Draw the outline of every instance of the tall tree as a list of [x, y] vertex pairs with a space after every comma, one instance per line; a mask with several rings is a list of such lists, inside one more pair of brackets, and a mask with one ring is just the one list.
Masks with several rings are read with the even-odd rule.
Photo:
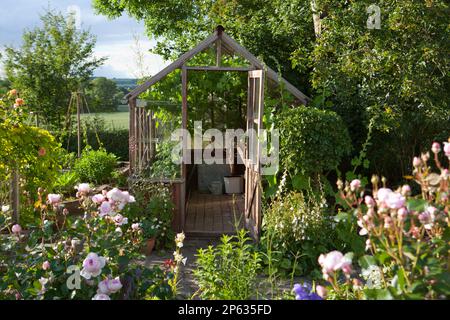
[[23, 42], [20, 48], [6, 47], [4, 61], [6, 74], [13, 87], [19, 90], [22, 95], [26, 96], [30, 110], [37, 114], [40, 120], [55, 129], [61, 124], [67, 109], [71, 93], [87, 83], [94, 70], [104, 62], [105, 58], [94, 58], [93, 51], [96, 41], [95, 37], [88, 32], [76, 29], [75, 20], [72, 15], [66, 16], [60, 13], [49, 10], [41, 18], [42, 26], [23, 33]]
[[89, 103], [89, 107], [90, 111], [97, 112], [110, 112], [117, 111], [117, 108], [123, 95], [119, 89], [114, 81], [103, 77], [99, 77], [94, 79], [90, 82], [89, 86], [86, 91], [86, 95]]
[[[346, 120], [356, 144], [360, 145], [365, 138], [366, 128], [370, 119], [375, 119], [369, 156], [374, 161], [376, 171], [399, 178], [409, 170], [411, 157], [427, 148], [433, 139], [447, 139], [450, 120], [449, 93], [450, 49], [448, 19], [450, 11], [447, 1], [437, 0], [431, 1], [407, 1], [389, 0], [377, 1], [374, 9], [372, 0], [356, 1], [326, 0], [315, 0], [318, 12], [324, 17], [321, 21], [321, 33], [316, 42], [310, 59], [314, 66], [311, 80], [314, 88], [328, 96], [334, 103], [336, 109]], [[371, 15], [375, 18], [379, 11], [380, 26], [371, 23]], [[401, 167], [395, 167], [395, 163], [402, 163]]]

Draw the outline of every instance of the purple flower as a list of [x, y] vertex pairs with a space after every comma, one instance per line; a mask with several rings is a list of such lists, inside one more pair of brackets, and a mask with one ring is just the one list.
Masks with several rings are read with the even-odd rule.
[[311, 293], [312, 289], [311, 285], [307, 283], [302, 283], [304, 284], [295, 284], [293, 290], [296, 296], [295, 295], [296, 300], [322, 300], [322, 298], [317, 294], [313, 292], [312, 291]]

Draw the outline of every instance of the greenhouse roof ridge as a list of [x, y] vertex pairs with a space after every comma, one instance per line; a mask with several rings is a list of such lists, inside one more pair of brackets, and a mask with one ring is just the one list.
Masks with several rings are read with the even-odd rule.
[[[191, 58], [216, 43], [218, 54], [220, 54], [222, 48], [229, 52], [232, 52], [240, 55], [248, 61], [252, 65], [253, 69], [261, 69], [265, 71], [267, 78], [278, 84], [282, 83], [287, 91], [288, 91], [302, 103], [306, 105], [311, 99], [272, 69], [266, 65], [245, 48], [227, 34], [225, 33], [224, 28], [220, 25], [218, 25], [213, 33], [197, 45], [197, 46], [183, 54], [176, 60], [156, 74], [147, 81], [128, 93], [124, 98], [128, 100], [137, 98], [142, 93], [176, 69], [184, 67], [186, 62]], [[221, 67], [210, 67], [212, 71], [214, 69], [220, 71]], [[227, 71], [224, 67], [222, 71]]]

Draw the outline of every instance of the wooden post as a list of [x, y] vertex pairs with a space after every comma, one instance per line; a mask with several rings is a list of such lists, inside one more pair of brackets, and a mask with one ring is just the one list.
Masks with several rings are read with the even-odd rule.
[[[181, 202], [180, 217], [180, 224], [181, 229], [184, 229], [185, 221], [185, 214], [186, 216], [185, 208], [186, 198], [185, 200], [187, 185], [187, 167], [184, 161], [188, 151], [187, 138], [186, 136], [183, 136], [183, 161], [181, 167], [181, 176], [183, 181], [181, 186], [180, 195]], [[188, 82], [187, 74], [187, 70], [185, 64], [182, 67], [182, 125], [182, 129], [186, 130], [187, 128], [188, 115], [187, 108], [188, 108], [187, 101], [187, 80]]]
[[17, 168], [14, 168], [11, 175], [11, 199], [13, 215], [13, 222], [19, 224], [20, 212], [20, 199], [19, 178], [19, 173]]
[[128, 100], [129, 108], [129, 153], [130, 169], [130, 173], [134, 173], [136, 164], [135, 161], [136, 135], [135, 137], [135, 116], [136, 98], [133, 98]]
[[78, 153], [78, 158], [82, 157], [81, 156], [81, 115], [80, 97], [80, 93], [78, 92], [76, 92], [76, 97], [77, 115], [77, 135]]

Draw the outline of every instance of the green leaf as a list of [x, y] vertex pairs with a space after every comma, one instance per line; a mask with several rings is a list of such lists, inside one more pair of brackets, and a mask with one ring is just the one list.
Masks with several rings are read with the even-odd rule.
[[309, 185], [309, 181], [308, 178], [302, 175], [296, 175], [292, 180], [292, 185], [294, 189], [299, 190], [304, 190], [308, 189]]
[[365, 289], [364, 291], [365, 297], [369, 300], [393, 300], [394, 298], [388, 289]]
[[369, 268], [370, 266], [377, 265], [375, 257], [369, 255], [365, 255], [360, 258], [359, 258], [358, 262], [361, 267], [365, 269]]
[[413, 211], [420, 212], [424, 211], [427, 204], [428, 204], [426, 200], [420, 199], [411, 199], [407, 201], [407, 207], [408, 211]]

